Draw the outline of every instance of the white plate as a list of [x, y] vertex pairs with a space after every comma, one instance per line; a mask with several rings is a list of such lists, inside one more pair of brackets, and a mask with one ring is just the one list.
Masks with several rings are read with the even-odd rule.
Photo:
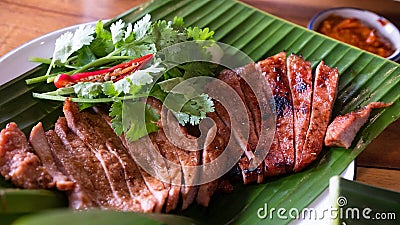
[[[29, 61], [29, 57], [40, 57], [47, 58], [51, 57], [54, 49], [55, 40], [62, 34], [68, 31], [74, 31], [79, 25], [73, 26], [58, 30], [35, 39], [27, 43], [22, 45], [0, 58], [0, 86], [7, 82], [32, 69], [39, 64], [30, 62]], [[329, 195], [327, 188], [308, 208], [316, 210], [318, 215], [322, 215], [322, 212], [330, 208]], [[329, 217], [327, 216], [321, 220], [298, 220], [291, 223], [293, 224], [300, 225], [323, 224], [329, 224]], [[354, 179], [355, 171], [355, 163], [353, 161], [342, 174], [341, 176], [352, 181]], [[87, 23], [84, 25], [93, 25], [95, 22]]]

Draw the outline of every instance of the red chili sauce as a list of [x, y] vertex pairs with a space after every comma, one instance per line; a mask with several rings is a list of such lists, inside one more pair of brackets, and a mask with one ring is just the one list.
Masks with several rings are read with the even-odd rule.
[[355, 18], [345, 18], [340, 16], [334, 15], [330, 15], [318, 26], [317, 32], [324, 34], [333, 38], [349, 44], [384, 57], [387, 57], [393, 54], [394, 50], [393, 46], [389, 41], [382, 37], [373, 29], [365, 25]]

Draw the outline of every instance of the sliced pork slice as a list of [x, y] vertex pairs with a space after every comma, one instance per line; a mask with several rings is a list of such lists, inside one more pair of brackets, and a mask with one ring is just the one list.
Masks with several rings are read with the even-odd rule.
[[291, 172], [294, 164], [294, 157], [293, 112], [293, 103], [287, 76], [286, 57], [286, 52], [281, 52], [277, 54], [259, 62], [262, 71], [270, 86], [275, 101], [276, 113], [277, 114], [276, 121], [276, 131], [279, 142], [279, 147], [286, 161], [286, 171]]
[[[228, 84], [239, 96], [244, 104], [246, 104], [246, 97], [241, 87], [241, 83], [243, 83], [242, 79], [235, 72], [231, 70], [223, 70], [218, 76], [218, 78]], [[247, 146], [244, 150], [248, 157], [250, 159], [254, 158], [254, 156], [252, 152], [256, 149], [258, 142], [258, 138], [256, 128], [252, 114], [249, 108], [246, 105], [246, 109], [248, 118], [248, 122], [250, 127], [248, 141], [247, 139], [245, 143], [240, 143], [242, 147], [243, 146]], [[237, 142], [242, 142], [245, 141], [238, 138]], [[230, 110], [235, 110], [233, 109], [227, 109]]]
[[64, 175], [57, 167], [51, 150], [48, 142], [41, 122], [40, 121], [37, 125], [32, 128], [29, 139], [30, 143], [32, 146], [34, 151], [38, 156], [43, 164], [47, 169], [52, 176], [56, 185], [57, 189], [62, 191], [73, 190], [75, 185], [74, 182], [70, 181], [67, 176]]
[[294, 168], [294, 171], [297, 172], [303, 169], [312, 163], [317, 157], [320, 152], [321, 152], [326, 130], [330, 120], [331, 114], [335, 99], [338, 81], [338, 70], [325, 65], [323, 61], [316, 67], [316, 72], [312, 98], [311, 115], [309, 127], [307, 132], [306, 139], [302, 152], [296, 156], [296, 160]]
[[156, 204], [154, 196], [150, 193], [145, 184], [136, 165], [114, 132], [104, 120], [97, 114], [86, 111], [79, 112], [77, 105], [66, 100], [64, 104], [64, 113], [66, 117], [68, 125], [84, 142], [96, 155], [101, 162], [106, 173], [112, 189], [117, 195], [121, 201], [127, 204], [126, 210], [141, 212], [152, 212]]
[[[157, 200], [154, 212], [158, 213], [161, 212], [164, 207], [170, 188], [170, 177], [167, 166], [163, 158], [156, 154], [160, 154], [157, 145], [152, 145], [150, 138], [145, 137], [140, 139], [133, 142], [127, 140], [124, 134], [119, 137], [123, 144], [130, 154], [133, 159], [137, 162], [139, 160], [146, 163], [146, 167], [142, 168], [140, 164], [138, 166], [141, 174], [149, 190]], [[92, 109], [97, 113], [111, 126], [111, 122], [112, 118], [106, 113], [105, 109], [97, 106]], [[147, 171], [155, 175], [154, 176], [150, 175]], [[168, 182], [161, 182], [166, 181]]]
[[[178, 139], [177, 136], [172, 135], [170, 139], [175, 140], [174, 143], [178, 145], [177, 150], [179, 161], [182, 167], [184, 185], [181, 187], [182, 199], [182, 210], [186, 209], [193, 203], [196, 198], [198, 191], [198, 187], [197, 183], [199, 178], [199, 172], [197, 168], [201, 163], [201, 153], [198, 149], [196, 142], [185, 140], [197, 139], [190, 135], [189, 136], [187, 129], [180, 125], [170, 110], [161, 114], [162, 117], [167, 115], [169, 122], [168, 127], [171, 134], [182, 134], [186, 139]], [[185, 147], [185, 149], [180, 148], [179, 146]]]
[[[303, 148], [306, 138], [307, 132], [309, 125], [311, 115], [312, 89], [312, 69], [310, 63], [306, 61], [300, 56], [292, 54], [287, 58], [287, 71], [289, 83], [290, 88], [293, 102], [294, 122], [294, 138], [295, 156], [302, 154]], [[301, 158], [295, 157], [297, 159]]]
[[179, 159], [178, 153], [175, 151], [175, 147], [169, 142], [165, 136], [164, 132], [161, 129], [156, 132], [152, 138], [152, 139], [157, 145], [160, 152], [165, 159], [168, 160], [168, 165], [169, 173], [171, 177], [171, 185], [170, 190], [168, 194], [167, 202], [165, 211], [170, 212], [176, 209], [180, 198], [180, 194], [183, 190], [181, 192], [181, 186], [183, 183], [183, 174]]
[[[203, 149], [202, 158], [202, 164], [204, 165], [210, 163], [218, 158], [225, 149], [229, 141], [230, 131], [225, 125], [215, 112], [207, 113], [207, 117], [211, 118], [214, 121], [215, 125], [209, 129], [208, 133], [207, 133]], [[218, 185], [218, 180], [215, 180], [208, 183], [202, 184], [199, 188], [198, 194], [196, 199], [197, 203], [203, 206], [208, 207], [210, 201], [212, 196], [217, 189]], [[206, 177], [208, 173], [212, 172], [203, 170], [202, 172]]]
[[[171, 174], [175, 180], [172, 184], [178, 184], [179, 178], [181, 182], [182, 207], [180, 208], [185, 209], [193, 202], [197, 195], [198, 187], [196, 184], [198, 177], [196, 166], [200, 165], [200, 151], [197, 151], [197, 143], [192, 139], [196, 139], [188, 134], [186, 128], [180, 126], [176, 119], [170, 111], [162, 108], [162, 103], [154, 98], [149, 98], [147, 102], [152, 108], [157, 110], [160, 113], [161, 117], [158, 123], [159, 130], [157, 133], [155, 140], [161, 152], [166, 159], [170, 161], [170, 165], [174, 168], [170, 168]], [[162, 122], [165, 118], [168, 123], [166, 129], [168, 129], [169, 139], [166, 135]], [[181, 177], [177, 177], [179, 173], [178, 168], [179, 164], [181, 168]], [[181, 140], [177, 139], [178, 135], [183, 138]], [[185, 143], [181, 142], [186, 139]], [[186, 148], [184, 150], [181, 146]], [[176, 176], [173, 175], [175, 172]]]
[[33, 149], [29, 144], [25, 135], [18, 127], [15, 123], [9, 123], [0, 133], [0, 174], [5, 177], [6, 180], [10, 180], [17, 187], [29, 189], [42, 189], [51, 188], [55, 186], [53, 179], [48, 170], [42, 164], [38, 156], [33, 153]]
[[330, 125], [328, 126], [324, 142], [326, 146], [330, 146], [345, 147], [347, 150], [351, 145], [356, 135], [360, 129], [367, 121], [369, 117], [372, 110], [374, 109], [387, 107], [392, 105], [392, 103], [374, 102], [370, 102], [367, 106], [360, 110], [353, 112], [348, 113], [344, 115], [336, 117]]
[[[260, 165], [255, 169], [250, 169], [250, 161], [246, 155], [243, 155], [239, 160], [238, 164], [242, 174], [243, 183], [246, 184], [254, 183], [259, 182], [259, 183], [263, 182], [259, 179], [263, 174], [263, 169], [258, 169], [264, 165]], [[230, 117], [227, 111], [222, 105], [222, 104], [217, 101], [214, 102], [215, 111], [216, 115], [221, 119], [228, 130], [231, 130], [231, 122]], [[238, 139], [234, 137], [234, 140], [229, 140], [235, 143], [231, 146], [235, 146], [237, 147], [242, 146], [239, 142], [238, 144]], [[235, 151], [237, 150], [233, 150], [231, 151]]]
[[93, 185], [85, 171], [83, 171], [81, 166], [81, 162], [77, 162], [71, 159], [71, 154], [66, 150], [57, 134], [52, 130], [46, 132], [45, 138], [47, 139], [50, 150], [54, 155], [54, 159], [55, 163], [60, 170], [67, 175], [68, 175], [69, 179], [75, 183], [75, 189], [68, 191], [69, 204], [72, 209], [83, 210], [93, 208], [98, 206], [95, 193]]
[[65, 148], [69, 152], [58, 152], [54, 155], [59, 155], [59, 157], [69, 159], [60, 162], [72, 165], [74, 169], [73, 173], [77, 172], [82, 174], [80, 178], [84, 182], [92, 183], [94, 190], [93, 190], [97, 204], [102, 208], [111, 209], [119, 209], [124, 210], [125, 205], [118, 201], [118, 196], [114, 194], [108, 181], [104, 170], [100, 162], [95, 155], [83, 142], [76, 134], [69, 129], [66, 119], [63, 116], [56, 121], [54, 130]]
[[267, 177], [271, 177], [281, 175], [286, 173], [286, 162], [282, 152], [280, 150], [279, 143], [279, 139], [277, 135], [277, 133], [275, 133], [273, 141], [269, 151], [265, 159], [264, 160], [264, 176]]

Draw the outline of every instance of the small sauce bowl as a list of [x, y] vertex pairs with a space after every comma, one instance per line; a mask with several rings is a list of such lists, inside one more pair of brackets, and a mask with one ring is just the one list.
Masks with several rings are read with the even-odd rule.
[[[398, 28], [392, 23], [383, 17], [376, 14], [370, 11], [361, 9], [345, 7], [341, 7], [339, 8], [333, 8], [325, 10], [315, 15], [310, 21], [308, 25], [308, 29], [316, 31], [341, 41], [345, 42], [354, 46], [381, 56], [393, 61], [397, 61], [400, 60], [400, 33]], [[384, 55], [390, 48], [392, 49], [391, 54]]]

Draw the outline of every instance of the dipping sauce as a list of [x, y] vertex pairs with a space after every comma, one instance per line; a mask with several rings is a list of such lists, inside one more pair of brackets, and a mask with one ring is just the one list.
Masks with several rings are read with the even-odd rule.
[[321, 23], [317, 29], [317, 32], [324, 34], [333, 38], [352, 45], [362, 49], [384, 57], [387, 57], [393, 54], [395, 50], [390, 42], [378, 34], [375, 29], [373, 29], [365, 25], [359, 20], [355, 18], [345, 18], [341, 16], [334, 15], [330, 15]]

